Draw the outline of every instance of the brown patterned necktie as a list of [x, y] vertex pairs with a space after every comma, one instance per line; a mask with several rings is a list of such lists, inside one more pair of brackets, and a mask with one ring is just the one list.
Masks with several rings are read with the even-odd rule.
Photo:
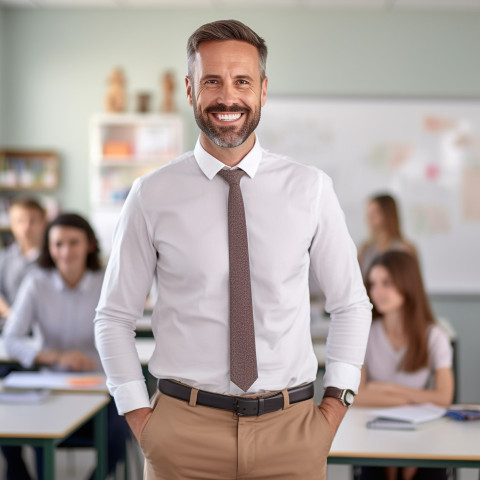
[[217, 172], [230, 186], [228, 201], [228, 223], [230, 278], [230, 373], [231, 381], [246, 392], [258, 377], [255, 343], [255, 338], [250, 275], [247, 233], [244, 206], [240, 185], [240, 181], [245, 172], [239, 169], [228, 170], [224, 169]]

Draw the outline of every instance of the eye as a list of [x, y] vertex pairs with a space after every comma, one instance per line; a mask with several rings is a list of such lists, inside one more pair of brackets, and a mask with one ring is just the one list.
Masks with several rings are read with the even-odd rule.
[[249, 85], [249, 82], [247, 80], [241, 79], [240, 81], [239, 79], [237, 83], [241, 85]]
[[205, 83], [207, 85], [214, 85], [218, 83], [218, 81], [214, 79], [208, 79], [210, 80], [206, 80]]

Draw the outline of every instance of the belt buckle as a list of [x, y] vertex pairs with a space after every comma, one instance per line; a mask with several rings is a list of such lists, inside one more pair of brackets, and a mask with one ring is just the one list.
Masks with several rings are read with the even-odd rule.
[[[234, 398], [233, 409], [234, 413], [238, 416], [259, 416], [265, 414], [264, 407], [264, 399], [263, 397], [244, 399], [236, 397]], [[241, 410], [241, 406], [242, 400], [247, 406], [249, 403], [254, 404], [255, 402], [255, 409], [243, 407], [243, 413]]]
[[240, 399], [236, 397], [234, 399], [233, 406], [233, 410], [236, 415], [240, 417], [241, 416], [247, 416], [247, 414], [240, 411]]

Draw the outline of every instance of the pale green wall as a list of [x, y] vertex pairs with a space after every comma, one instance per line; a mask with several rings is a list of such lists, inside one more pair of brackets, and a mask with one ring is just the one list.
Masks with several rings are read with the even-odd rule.
[[[197, 132], [183, 94], [183, 76], [185, 72], [185, 45], [188, 35], [200, 24], [219, 18], [237, 18], [246, 22], [266, 38], [270, 51], [267, 72], [270, 78], [270, 94], [286, 95], [417, 96], [480, 96], [480, 13], [343, 11], [277, 9], [209, 10], [53, 10], [7, 9], [0, 13], [1, 42], [6, 44], [0, 63], [0, 95], [4, 100], [3, 120], [4, 136], [0, 140], [11, 146], [56, 148], [61, 154], [64, 166], [60, 199], [66, 208], [88, 213], [88, 118], [102, 108], [106, 77], [112, 66], [122, 65], [126, 71], [130, 95], [144, 88], [155, 93], [155, 105], [159, 102], [158, 76], [164, 69], [174, 69], [178, 81], [177, 102], [190, 127], [187, 148], [192, 147]], [[437, 313], [450, 319], [460, 336], [460, 400], [480, 402], [480, 384], [477, 373], [480, 357], [477, 341], [480, 336], [480, 301], [476, 298], [466, 299], [435, 299], [434, 306]]]
[[[337, 11], [289, 9], [265, 10], [252, 9], [211, 11], [206, 9], [190, 10], [76, 10], [6, 9], [3, 14], [5, 39], [7, 43], [3, 64], [4, 76], [3, 88], [5, 135], [3, 140], [10, 145], [56, 148], [61, 152], [64, 168], [60, 198], [65, 207], [88, 213], [87, 123], [91, 114], [101, 110], [106, 76], [113, 65], [124, 65], [128, 79], [128, 90], [132, 94], [143, 88], [158, 93], [158, 76], [163, 69], [171, 68], [176, 72], [178, 81], [177, 98], [182, 112], [190, 119], [191, 115], [183, 95], [183, 77], [185, 70], [185, 45], [188, 35], [200, 24], [214, 19], [236, 17], [246, 22], [266, 38], [270, 49], [268, 68], [271, 94], [302, 95], [429, 95], [480, 95], [480, 59], [474, 45], [480, 45], [480, 13], [472, 13]], [[197, 130], [192, 121], [187, 147], [191, 147]]]
[[3, 75], [4, 67], [3, 57], [4, 43], [4, 33], [3, 22], [4, 12], [0, 7], [0, 147], [3, 142], [3, 117], [4, 119], [3, 110], [3, 104], [4, 82], [4, 73]]

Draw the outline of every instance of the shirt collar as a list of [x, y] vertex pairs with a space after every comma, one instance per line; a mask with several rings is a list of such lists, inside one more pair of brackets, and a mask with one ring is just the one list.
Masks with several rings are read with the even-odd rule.
[[79, 282], [74, 289], [72, 289], [66, 285], [58, 270], [55, 269], [52, 273], [53, 275], [53, 282], [54, 288], [58, 291], [63, 291], [67, 290], [72, 291], [72, 290], [77, 291], [87, 291], [89, 285], [91, 281], [91, 277], [92, 273], [88, 270], [86, 270], [83, 276]]
[[25, 258], [30, 261], [34, 261], [39, 257], [40, 253], [40, 249], [38, 248], [32, 248], [25, 256]]
[[[228, 166], [210, 154], [201, 146], [200, 139], [198, 139], [194, 150], [195, 158], [200, 168], [207, 178], [210, 180], [222, 169]], [[245, 171], [252, 179], [255, 175], [262, 157], [262, 149], [258, 140], [258, 137], [255, 137], [255, 144], [248, 154], [233, 168], [240, 168]]]
[[17, 254], [24, 257], [26, 261], [32, 262], [36, 260], [39, 257], [40, 253], [40, 249], [38, 248], [34, 248], [30, 250], [24, 255], [22, 252], [18, 243], [13, 243], [10, 248]]

